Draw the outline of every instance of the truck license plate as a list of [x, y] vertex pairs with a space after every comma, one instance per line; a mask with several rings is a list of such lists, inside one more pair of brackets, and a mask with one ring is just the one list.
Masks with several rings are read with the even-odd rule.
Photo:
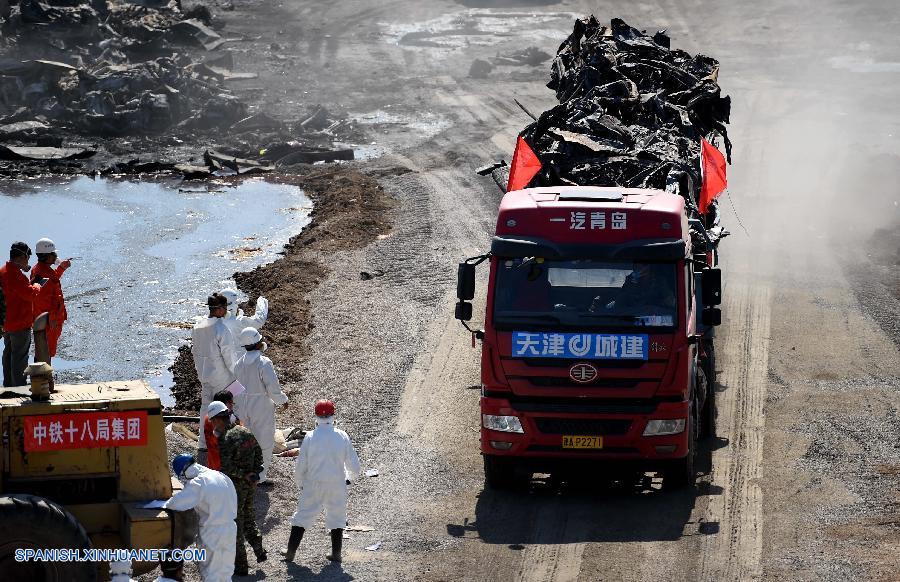
[[562, 435], [562, 448], [577, 449], [602, 449], [603, 445], [603, 440], [602, 436], [588, 436]]

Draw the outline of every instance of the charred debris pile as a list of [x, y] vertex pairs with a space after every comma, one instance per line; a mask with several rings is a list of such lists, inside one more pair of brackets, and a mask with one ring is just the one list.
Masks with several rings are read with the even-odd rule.
[[549, 87], [555, 91], [559, 104], [543, 113], [520, 134], [536, 153], [542, 166], [528, 186], [591, 185], [662, 189], [681, 194], [695, 207], [701, 183], [700, 154], [702, 137], [714, 145], [723, 143], [730, 162], [731, 145], [725, 125], [729, 122], [731, 99], [722, 95], [717, 82], [719, 66], [715, 58], [671, 48], [669, 38], [663, 30], [650, 36], [615, 18], [606, 27], [592, 17], [576, 21], [573, 32], [560, 46], [551, 66]]
[[[352, 158], [352, 150], [334, 150], [333, 141], [351, 138], [354, 129], [349, 119], [335, 119], [325, 108], [312, 106], [294, 120], [277, 120], [234, 95], [232, 83], [258, 77], [256, 72], [236, 72], [233, 54], [226, 46], [243, 39], [226, 37], [221, 22], [202, 4], [184, 10], [179, 0], [24, 0], [12, 5], [0, 0], [0, 161], [0, 174], [30, 173], [27, 166], [52, 165], [51, 171], [74, 171], [97, 153], [90, 169], [107, 173], [155, 171], [180, 171], [189, 177], [202, 177], [210, 172], [263, 171], [279, 165]], [[186, 152], [197, 152], [193, 162], [177, 164]], [[160, 152], [169, 148], [175, 161], [160, 161]], [[153, 158], [129, 159], [129, 155], [149, 153]]]

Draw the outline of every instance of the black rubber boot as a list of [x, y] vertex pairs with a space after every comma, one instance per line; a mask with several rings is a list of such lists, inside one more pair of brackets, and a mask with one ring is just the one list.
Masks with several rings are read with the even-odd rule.
[[343, 529], [332, 529], [330, 533], [332, 545], [332, 554], [325, 556], [330, 560], [336, 562], [342, 562], [341, 554], [343, 535]]
[[282, 551], [285, 561], [293, 561], [297, 549], [302, 540], [305, 530], [303, 527], [292, 526], [287, 548]]
[[256, 562], [259, 563], [263, 562], [267, 560], [267, 551], [263, 548], [254, 548], [254, 553], [256, 558]]

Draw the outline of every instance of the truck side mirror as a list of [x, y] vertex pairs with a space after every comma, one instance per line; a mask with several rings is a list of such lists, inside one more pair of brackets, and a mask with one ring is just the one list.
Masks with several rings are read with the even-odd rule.
[[711, 307], [705, 307], [702, 312], [702, 325], [709, 327], [721, 325], [721, 311], [719, 308]]
[[718, 268], [708, 268], [701, 271], [701, 279], [702, 297], [704, 305], [708, 306], [712, 306], [721, 304], [721, 295], [722, 291], [721, 284], [721, 270]]
[[455, 318], [461, 321], [470, 321], [472, 318], [473, 309], [472, 308], [472, 304], [465, 301], [460, 301], [456, 304], [455, 311]]
[[472, 300], [475, 293], [475, 265], [467, 263], [459, 263], [458, 270], [457, 295], [458, 299], [462, 302]]

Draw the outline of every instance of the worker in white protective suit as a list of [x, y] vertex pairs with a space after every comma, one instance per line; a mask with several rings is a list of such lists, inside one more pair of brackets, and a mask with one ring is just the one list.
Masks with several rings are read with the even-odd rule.
[[[199, 318], [192, 330], [192, 350], [195, 367], [201, 386], [201, 406], [199, 415], [202, 419], [207, 408], [216, 393], [230, 385], [234, 380], [233, 370], [238, 358], [234, 339], [223, 319], [227, 312], [227, 298], [215, 292], [208, 299], [209, 317]], [[204, 433], [201, 429], [198, 440], [198, 447], [202, 453], [206, 451], [206, 441]]]
[[271, 463], [274, 446], [275, 405], [287, 405], [289, 399], [280, 386], [272, 361], [261, 354], [268, 348], [259, 331], [251, 326], [240, 331], [238, 342], [246, 351], [239, 359], [234, 370], [236, 380], [246, 389], [235, 398], [235, 412], [242, 422], [253, 434], [262, 450], [263, 468], [258, 485], [269, 486], [272, 482], [267, 480], [267, 472]]
[[130, 560], [125, 560], [121, 561], [113, 561], [109, 563], [110, 582], [138, 582], [133, 578], [131, 577], [132, 571], [132, 565]]
[[260, 295], [257, 300], [254, 315], [250, 316], [245, 315], [238, 305], [238, 293], [232, 289], [223, 289], [219, 294], [227, 298], [227, 315], [223, 318], [226, 325], [232, 333], [236, 345], [238, 345], [238, 339], [241, 331], [248, 327], [259, 329], [265, 324], [269, 310], [269, 304], [267, 299]]
[[237, 495], [234, 485], [228, 476], [198, 464], [191, 455], [183, 454], [175, 457], [173, 461], [173, 470], [178, 477], [189, 479], [183, 490], [177, 493], [165, 503], [164, 508], [179, 511], [195, 509], [199, 517], [199, 533], [196, 543], [198, 548], [206, 550], [206, 560], [199, 564], [202, 581], [207, 582], [230, 582], [234, 571], [235, 561], [237, 526], [235, 521], [237, 514]]
[[292, 527], [287, 548], [283, 552], [286, 561], [292, 561], [306, 529], [313, 525], [314, 520], [324, 510], [326, 528], [330, 530], [332, 553], [326, 557], [331, 561], [340, 562], [343, 530], [347, 522], [347, 486], [358, 477], [360, 470], [359, 458], [347, 434], [334, 426], [335, 405], [329, 400], [320, 400], [315, 403], [316, 428], [306, 434], [301, 444], [295, 467], [295, 478], [299, 491], [298, 507], [291, 520]]

